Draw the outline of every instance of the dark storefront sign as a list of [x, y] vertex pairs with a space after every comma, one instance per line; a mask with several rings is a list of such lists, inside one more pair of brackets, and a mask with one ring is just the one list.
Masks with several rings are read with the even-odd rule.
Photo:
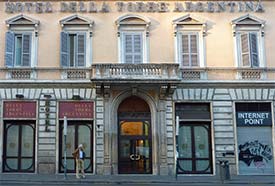
[[25, 118], [29, 119], [34, 118], [36, 118], [36, 102], [30, 101], [29, 102], [25, 101], [5, 101], [4, 104], [3, 113], [3, 117], [7, 119]]
[[237, 112], [237, 125], [240, 126], [270, 126], [272, 125], [272, 121], [271, 114], [270, 112]]
[[59, 103], [59, 118], [63, 118], [65, 116], [68, 118], [93, 118], [94, 116], [94, 103], [92, 102], [83, 102], [65, 101]]

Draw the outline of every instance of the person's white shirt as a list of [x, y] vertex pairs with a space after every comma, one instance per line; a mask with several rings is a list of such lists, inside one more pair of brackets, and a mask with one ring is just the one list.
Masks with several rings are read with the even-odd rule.
[[79, 158], [82, 159], [83, 159], [83, 151], [81, 150], [79, 150]]

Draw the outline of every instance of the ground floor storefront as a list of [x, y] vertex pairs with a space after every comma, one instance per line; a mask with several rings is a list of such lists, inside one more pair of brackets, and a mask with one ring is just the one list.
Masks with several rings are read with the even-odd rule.
[[[183, 175], [219, 175], [219, 160], [228, 160], [230, 169], [232, 175], [274, 175], [274, 145], [275, 135], [274, 122], [275, 90], [274, 86], [267, 84], [257, 85], [235, 84], [177, 84], [177, 86], [165, 86], [158, 84], [137, 84], [133, 85], [121, 84], [113, 84], [94, 86], [90, 83], [64, 85], [53, 84], [46, 87], [39, 85], [20, 85], [24, 88], [14, 88], [18, 85], [10, 85], [6, 88], [0, 89], [1, 101], [0, 152], [1, 156], [0, 161], [1, 173], [63, 174], [65, 168], [68, 173], [75, 173], [75, 164], [72, 153], [79, 144], [83, 144], [86, 153], [85, 170], [88, 174], [99, 175], [139, 174], [172, 176], [176, 173]], [[63, 132], [65, 117], [67, 122], [67, 131], [66, 140]], [[66, 156], [66, 165], [63, 163]]]

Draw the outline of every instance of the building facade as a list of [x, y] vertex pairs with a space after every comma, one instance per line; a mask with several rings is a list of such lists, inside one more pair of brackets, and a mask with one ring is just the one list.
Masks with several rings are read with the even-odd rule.
[[[18, 1], [0, 2], [0, 135], [0, 170], [1, 174], [10, 173], [58, 174], [64, 172], [64, 158], [66, 154], [68, 172], [75, 172], [75, 164], [71, 153], [81, 143], [86, 151], [85, 170], [88, 174], [101, 175], [138, 174], [159, 175], [205, 175], [214, 176], [219, 174], [219, 160], [228, 160], [231, 172], [235, 175], [274, 175], [274, 162], [275, 134], [274, 123], [275, 89], [275, 64], [273, 60], [275, 45], [271, 42], [275, 39], [274, 4], [273, 0], [257, 1], [111, 1]], [[63, 133], [65, 116], [68, 121], [66, 140]]]

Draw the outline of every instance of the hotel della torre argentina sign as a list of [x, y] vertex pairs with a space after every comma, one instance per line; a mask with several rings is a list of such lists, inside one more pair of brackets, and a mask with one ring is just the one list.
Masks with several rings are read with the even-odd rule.
[[264, 7], [263, 2], [259, 1], [195, 1], [178, 1], [173, 2], [171, 1], [167, 2], [163, 1], [147, 1], [149, 2], [137, 1], [138, 2], [132, 1], [127, 2], [121, 1], [68, 1], [70, 2], [62, 1], [56, 3], [52, 1], [44, 1], [30, 2], [32, 1], [22, 2], [5, 2], [5, 12], [8, 13], [51, 13], [55, 12], [74, 13], [97, 13], [120, 12], [147, 12], [154, 13], [177, 12], [206, 12], [213, 13], [232, 12], [230, 13], [239, 12], [257, 12], [261, 13], [264, 12]]

